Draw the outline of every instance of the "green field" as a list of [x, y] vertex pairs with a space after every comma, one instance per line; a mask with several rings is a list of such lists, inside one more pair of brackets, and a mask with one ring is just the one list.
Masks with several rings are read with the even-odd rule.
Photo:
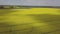
[[60, 34], [60, 9], [56, 8], [33, 8], [29, 9], [0, 9], [0, 34]]

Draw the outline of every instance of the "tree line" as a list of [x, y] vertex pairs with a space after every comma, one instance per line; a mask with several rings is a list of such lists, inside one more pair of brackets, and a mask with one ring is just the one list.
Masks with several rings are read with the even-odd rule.
[[19, 6], [6, 6], [2, 5], [1, 4], [0, 9], [11, 9], [9, 8], [13, 9], [20, 8], [18, 9], [22, 8], [20, 9], [26, 9], [27, 7], [27, 9], [31, 7]]
[[0, 9], [4, 9], [9, 8], [7, 9], [12, 8], [22, 8], [19, 6], [0, 6]]

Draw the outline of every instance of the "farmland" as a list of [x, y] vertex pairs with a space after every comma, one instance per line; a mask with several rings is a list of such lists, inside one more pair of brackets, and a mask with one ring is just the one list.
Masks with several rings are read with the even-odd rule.
[[0, 33], [3, 34], [60, 34], [60, 9], [56, 8], [31, 8], [29, 9], [0, 9]]

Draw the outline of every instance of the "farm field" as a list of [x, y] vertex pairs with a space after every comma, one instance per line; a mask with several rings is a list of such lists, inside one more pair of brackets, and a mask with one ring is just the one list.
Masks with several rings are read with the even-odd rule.
[[31, 8], [29, 9], [0, 9], [0, 34], [60, 34], [60, 8]]

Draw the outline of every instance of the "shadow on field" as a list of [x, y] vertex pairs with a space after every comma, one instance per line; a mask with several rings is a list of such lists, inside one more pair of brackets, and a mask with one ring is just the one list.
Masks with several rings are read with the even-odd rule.
[[0, 16], [3, 16], [10, 13], [15, 12], [16, 12], [16, 10], [8, 9], [0, 9]]
[[41, 21], [45, 22], [51, 24], [49, 23], [56, 24], [60, 24], [60, 15], [56, 15], [44, 14], [37, 14], [33, 15], [30, 16], [32, 16], [36, 19], [33, 20], [36, 20], [40, 22]]
[[[9, 25], [5, 23], [0, 23], [0, 34], [41, 34], [41, 31], [40, 31], [35, 27], [30, 26], [32, 25], [26, 24], [14, 25]], [[25, 27], [25, 28], [24, 29], [24, 27]]]
[[[0, 34], [26, 34], [30, 33], [32, 25], [30, 28], [29, 26], [31, 25], [22, 24], [14, 25], [10, 25], [6, 23], [0, 23]], [[25, 25], [26, 28], [24, 28]], [[17, 27], [17, 28], [16, 29], [16, 27]]]
[[0, 34], [10, 34], [6, 31], [10, 31], [10, 29], [11, 29], [7, 23], [1, 23], [0, 21]]
[[44, 21], [43, 22], [48, 24], [54, 27], [55, 27], [56, 30], [54, 31], [48, 32], [43, 34], [47, 34], [55, 32], [60, 31], [60, 15], [56, 15], [46, 14], [30, 14], [30, 17], [31, 15], [34, 19], [35, 20], [39, 22], [40, 24], [40, 21]]

